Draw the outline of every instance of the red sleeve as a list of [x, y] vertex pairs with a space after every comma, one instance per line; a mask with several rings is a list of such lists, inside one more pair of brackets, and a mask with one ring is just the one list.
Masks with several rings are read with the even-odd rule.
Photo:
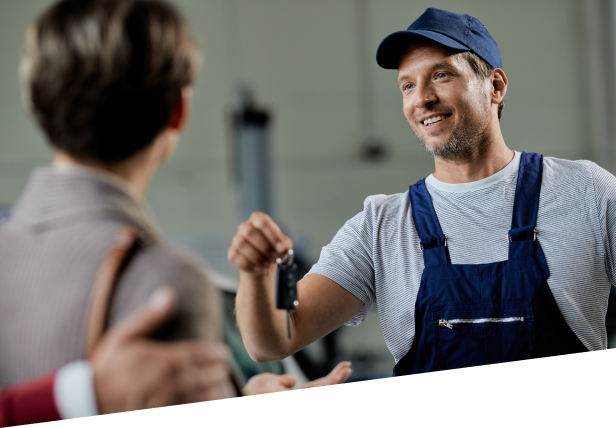
[[60, 415], [56, 406], [54, 398], [54, 379], [55, 373], [48, 375], [26, 383], [20, 384], [0, 392], [0, 427], [38, 423], [61, 419]]

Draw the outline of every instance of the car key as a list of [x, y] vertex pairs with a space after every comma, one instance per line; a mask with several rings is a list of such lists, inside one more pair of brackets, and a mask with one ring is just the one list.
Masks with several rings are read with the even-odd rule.
[[294, 254], [293, 250], [289, 250], [287, 256], [276, 259], [277, 267], [276, 296], [276, 308], [285, 310], [287, 318], [287, 339], [291, 339], [290, 324], [290, 317], [293, 311], [299, 304], [297, 293], [298, 269], [297, 265], [294, 261]]

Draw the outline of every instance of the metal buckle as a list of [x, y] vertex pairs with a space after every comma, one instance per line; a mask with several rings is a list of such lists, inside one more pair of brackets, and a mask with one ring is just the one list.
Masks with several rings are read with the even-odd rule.
[[[533, 231], [534, 232], [533, 237], [533, 242], [536, 241], [538, 232], [536, 228], [534, 228]], [[507, 236], [508, 242], [513, 242], [510, 237], [509, 232], [507, 232]]]
[[[444, 247], [447, 247], [447, 238], [445, 235], [444, 240]], [[419, 246], [422, 252], [424, 249], [420, 239]]]

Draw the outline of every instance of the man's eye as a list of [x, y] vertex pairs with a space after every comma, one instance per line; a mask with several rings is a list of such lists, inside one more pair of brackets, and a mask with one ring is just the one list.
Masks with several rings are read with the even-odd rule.
[[413, 85], [409, 83], [405, 84], [403, 88], [405, 91], [409, 90], [413, 88]]
[[438, 73], [436, 77], [440, 79], [441, 78], [443, 78], [447, 76], [447, 74], [445, 73]]

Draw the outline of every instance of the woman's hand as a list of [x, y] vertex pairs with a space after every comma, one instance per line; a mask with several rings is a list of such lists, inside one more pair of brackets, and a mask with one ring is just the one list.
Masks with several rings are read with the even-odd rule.
[[[292, 390], [296, 383], [296, 377], [289, 374], [277, 375], [270, 373], [264, 373], [256, 375], [249, 379], [242, 391], [244, 395], [253, 395], [276, 392], [287, 391]], [[343, 383], [352, 374], [351, 363], [346, 361], [340, 363], [326, 376], [307, 383], [301, 388], [307, 388], [331, 385]]]

